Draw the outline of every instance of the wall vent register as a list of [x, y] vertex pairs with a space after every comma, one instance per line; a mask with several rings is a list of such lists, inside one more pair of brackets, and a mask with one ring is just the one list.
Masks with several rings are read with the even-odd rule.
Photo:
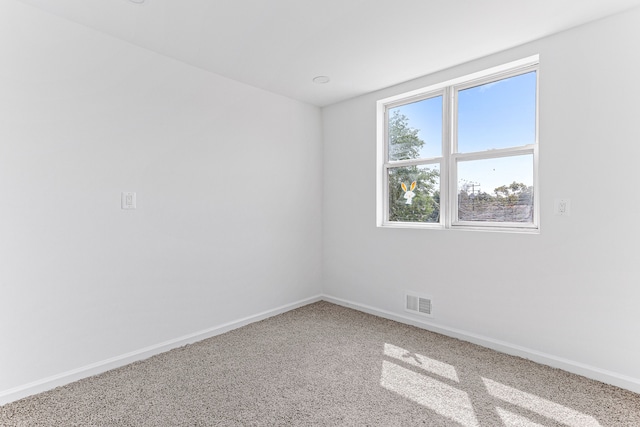
[[414, 313], [430, 317], [433, 317], [433, 313], [432, 298], [423, 296], [419, 296], [414, 294], [407, 293], [405, 301], [405, 310]]

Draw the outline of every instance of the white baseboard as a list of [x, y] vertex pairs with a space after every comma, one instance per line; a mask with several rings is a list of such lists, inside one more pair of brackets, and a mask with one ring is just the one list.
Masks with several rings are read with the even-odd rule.
[[560, 369], [595, 380], [622, 388], [640, 394], [640, 379], [613, 372], [542, 352], [466, 331], [439, 325], [433, 322], [416, 319], [406, 316], [324, 294], [322, 300], [398, 322], [407, 324], [455, 338], [511, 355], [518, 356], [541, 364]]
[[0, 405], [2, 405], [82, 379], [92, 376], [138, 361], [146, 359], [150, 357], [185, 345], [194, 343], [241, 327], [321, 300], [321, 296], [315, 296], [247, 317], [174, 339], [82, 367], [45, 378], [7, 390], [0, 391]]
[[0, 406], [8, 403], [92, 376], [189, 344], [197, 342], [300, 307], [322, 300], [388, 319], [473, 343], [508, 354], [517, 356], [622, 388], [640, 394], [640, 379], [635, 378], [552, 355], [466, 331], [439, 325], [432, 322], [417, 319], [327, 295], [318, 295], [254, 315], [161, 343], [65, 372], [0, 392]]

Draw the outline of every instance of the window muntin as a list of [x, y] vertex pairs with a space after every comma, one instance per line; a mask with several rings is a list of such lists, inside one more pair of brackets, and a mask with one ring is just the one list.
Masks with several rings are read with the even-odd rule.
[[[383, 211], [379, 225], [430, 228], [481, 228], [517, 231], [538, 229], [537, 163], [537, 57], [536, 62], [518, 68], [490, 74], [467, 81], [460, 79], [449, 85], [440, 85], [437, 91], [414, 92], [407, 98], [396, 97], [386, 104], [381, 100], [385, 120], [382, 159], [382, 178], [379, 183]], [[415, 181], [420, 197], [410, 190], [411, 176], [429, 172], [429, 183], [418, 188], [420, 180]]]

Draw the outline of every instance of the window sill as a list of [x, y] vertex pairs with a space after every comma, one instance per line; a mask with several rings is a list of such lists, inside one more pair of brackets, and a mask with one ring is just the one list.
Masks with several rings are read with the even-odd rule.
[[489, 226], [480, 226], [456, 225], [449, 227], [439, 224], [423, 224], [413, 223], [391, 222], [376, 225], [378, 228], [401, 229], [437, 230], [438, 231], [464, 231], [487, 232], [499, 233], [522, 234], [540, 234], [540, 227], [511, 227]]

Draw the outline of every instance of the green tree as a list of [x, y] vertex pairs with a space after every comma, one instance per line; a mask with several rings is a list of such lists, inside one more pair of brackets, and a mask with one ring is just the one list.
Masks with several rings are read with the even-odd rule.
[[523, 183], [518, 183], [514, 181], [510, 184], [501, 186], [494, 189], [497, 205], [501, 207], [503, 211], [503, 219], [518, 222], [528, 222], [532, 221], [533, 209], [533, 188]]
[[397, 110], [395, 110], [389, 119], [388, 127], [389, 133], [389, 160], [402, 160], [415, 159], [419, 157], [420, 149], [424, 146], [425, 142], [418, 137], [419, 130], [409, 126], [409, 119]]
[[[393, 221], [416, 222], [439, 222], [439, 170], [431, 165], [396, 167], [389, 170], [389, 219]], [[419, 130], [409, 126], [409, 118], [396, 110], [389, 119], [389, 160], [406, 160], [419, 158], [421, 149], [425, 143], [418, 135]], [[411, 189], [411, 184], [415, 182], [415, 188]], [[408, 189], [403, 189], [402, 184]], [[409, 196], [413, 193], [413, 198]]]
[[512, 207], [528, 199], [530, 200], [531, 188], [522, 183], [516, 183], [515, 181], [510, 184], [501, 186], [494, 189], [498, 201], [507, 206]]

